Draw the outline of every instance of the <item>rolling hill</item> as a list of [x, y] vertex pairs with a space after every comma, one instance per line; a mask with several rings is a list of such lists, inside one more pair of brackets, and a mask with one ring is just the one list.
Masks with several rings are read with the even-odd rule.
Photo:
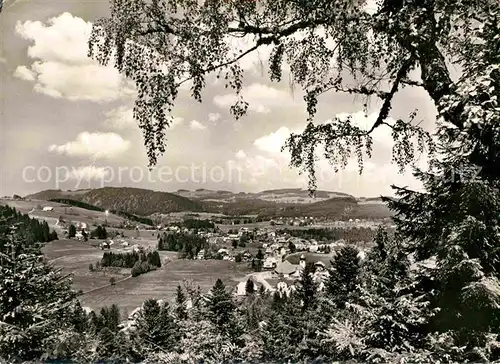
[[121, 211], [132, 214], [147, 216], [157, 212], [168, 213], [182, 211], [202, 211], [202, 206], [200, 203], [181, 196], [169, 193], [128, 187], [105, 187], [97, 189], [72, 191], [50, 190], [43, 191], [24, 197], [28, 199], [50, 200], [57, 199], [70, 199], [82, 202], [105, 209]]
[[48, 190], [26, 196], [28, 198], [45, 200], [64, 199], [71, 199], [106, 209], [126, 212], [132, 214], [147, 216], [157, 213], [164, 214], [187, 211], [217, 213], [228, 215], [246, 215], [279, 216], [291, 217], [300, 216], [328, 217], [338, 219], [358, 218], [363, 219], [379, 219], [393, 216], [388, 208], [381, 202], [380, 198], [356, 198], [348, 194], [328, 191], [317, 191], [314, 197], [309, 196], [309, 191], [301, 189], [290, 189], [268, 190], [255, 193], [235, 192], [220, 190], [198, 189], [194, 191], [180, 190], [173, 193], [155, 191], [126, 187], [106, 187], [97, 189], [72, 191]]

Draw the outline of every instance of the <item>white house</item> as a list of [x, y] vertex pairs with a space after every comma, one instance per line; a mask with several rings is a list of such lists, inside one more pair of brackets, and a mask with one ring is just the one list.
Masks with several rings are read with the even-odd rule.
[[276, 267], [278, 263], [278, 261], [276, 257], [267, 257], [264, 262], [263, 264], [263, 268], [266, 269], [272, 269]]
[[45, 206], [47, 207], [43, 207], [43, 211], [54, 211], [54, 208], [50, 206]]

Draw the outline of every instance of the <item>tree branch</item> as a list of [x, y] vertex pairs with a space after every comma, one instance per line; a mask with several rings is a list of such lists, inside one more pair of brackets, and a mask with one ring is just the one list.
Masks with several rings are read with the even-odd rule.
[[395, 80], [392, 86], [390, 92], [386, 96], [383, 103], [376, 121], [375, 122], [367, 133], [368, 135], [376, 128], [382, 124], [387, 118], [391, 109], [391, 104], [394, 94], [397, 92], [399, 85], [408, 72], [415, 60], [412, 54], [403, 64], [397, 73]]

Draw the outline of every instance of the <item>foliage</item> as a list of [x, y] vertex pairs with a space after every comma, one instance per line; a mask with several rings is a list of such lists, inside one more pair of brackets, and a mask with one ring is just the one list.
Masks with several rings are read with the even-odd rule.
[[180, 339], [179, 334], [179, 330], [172, 315], [168, 304], [152, 299], [145, 301], [139, 314], [137, 321], [137, 335], [143, 343], [145, 351], [151, 352], [155, 352], [159, 350], [164, 351], [169, 351], [176, 347]]
[[159, 255], [158, 251], [148, 251], [146, 252], [126, 252], [122, 253], [104, 252], [100, 264], [103, 267], [112, 267], [133, 268], [137, 262], [146, 262], [153, 267], [161, 267], [161, 259]]
[[194, 229], [198, 230], [203, 229], [207, 230], [208, 229], [214, 229], [215, 227], [214, 223], [211, 221], [207, 219], [203, 220], [204, 219], [184, 219], [181, 225], [188, 229]]
[[69, 227], [68, 232], [68, 238], [74, 238], [76, 234], [76, 228], [72, 223]]
[[71, 280], [45, 262], [38, 247], [28, 244], [26, 237], [32, 238], [31, 224], [18, 223], [12, 227], [2, 226], [0, 253], [0, 356], [10, 361], [17, 360], [34, 360], [51, 354], [56, 348], [58, 344], [57, 336], [64, 332], [69, 332], [75, 329], [72, 323], [73, 314], [77, 307], [76, 294], [70, 288]]
[[374, 233], [371, 228], [359, 227], [354, 227], [350, 228], [323, 228], [293, 229], [283, 229], [278, 231], [284, 234], [288, 234], [291, 236], [309, 240], [314, 239], [320, 241], [333, 241], [344, 240], [348, 242], [356, 243], [362, 241], [368, 242], [372, 241], [374, 237]]
[[106, 229], [102, 226], [100, 225], [95, 228], [97, 229], [92, 230], [90, 234], [90, 237], [94, 239], [106, 239], [108, 236]]
[[255, 287], [254, 282], [250, 279], [248, 279], [245, 286], [245, 291], [247, 295], [253, 295], [255, 292]]
[[184, 259], [195, 259], [200, 251], [203, 249], [207, 252], [209, 245], [206, 239], [197, 235], [192, 234], [178, 233], [172, 233], [168, 232], [163, 234], [158, 241], [158, 250], [176, 251], [180, 253], [180, 257]]
[[360, 266], [359, 251], [355, 246], [347, 245], [341, 248], [332, 262], [332, 268], [330, 269], [329, 276], [326, 286], [327, 294], [329, 295], [339, 308], [342, 308], [346, 302], [354, 302], [358, 290], [357, 285], [359, 284]]

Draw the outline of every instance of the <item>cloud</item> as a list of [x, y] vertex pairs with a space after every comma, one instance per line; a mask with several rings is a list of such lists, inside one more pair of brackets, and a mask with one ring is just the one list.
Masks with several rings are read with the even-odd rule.
[[3, 57], [0, 57], [0, 63], [5, 63], [3, 64], [7, 63], [7, 59]]
[[243, 150], [239, 150], [235, 155], [236, 158], [238, 159], [242, 159], [246, 158], [247, 155], [246, 154]]
[[254, 146], [260, 150], [269, 153], [277, 154], [281, 153], [281, 148], [285, 143], [287, 139], [291, 133], [298, 133], [302, 132], [298, 130], [293, 131], [286, 127], [282, 126], [277, 130], [264, 136], [259, 138], [254, 141]]
[[[110, 110], [105, 113], [106, 118], [105, 122], [108, 126], [119, 129], [138, 128], [137, 122], [133, 117], [133, 108], [122, 105], [116, 108]], [[183, 123], [184, 119], [181, 117], [174, 117], [172, 122], [170, 126], [171, 129]]]
[[[292, 130], [285, 126], [283, 126], [275, 131], [261, 137], [254, 141], [254, 146], [260, 150], [268, 153], [277, 154], [281, 154], [281, 148], [292, 133], [299, 134], [303, 132], [304, 128]], [[378, 117], [378, 113], [373, 113], [367, 116], [361, 111], [354, 113], [340, 113], [335, 116], [341, 120], [345, 120], [350, 116], [352, 124], [364, 130], [369, 130]], [[385, 147], [392, 147], [393, 141], [390, 128], [384, 125], [382, 125], [374, 130], [371, 135], [372, 135], [375, 144], [374, 149], [381, 145]], [[392, 123], [395, 121], [389, 118], [387, 122]], [[323, 123], [328, 123], [332, 120], [327, 120]]]
[[[287, 92], [258, 83], [254, 83], [249, 86], [244, 88], [241, 93], [245, 101], [249, 102], [249, 110], [259, 113], [270, 113], [272, 108], [281, 108], [297, 106], [296, 102], [294, 102], [293, 97]], [[233, 94], [226, 94], [224, 95], [216, 95], [213, 100], [214, 104], [219, 107], [227, 109], [237, 101], [237, 96]]]
[[190, 123], [190, 128], [193, 130], [205, 130], [206, 128], [206, 126], [201, 123], [200, 122], [196, 120], [192, 120]]
[[208, 115], [208, 119], [209, 121], [214, 123], [220, 119], [221, 118], [221, 114], [219, 113], [209, 113]]
[[26, 81], [35, 81], [36, 77], [36, 73], [29, 69], [25, 66], [21, 65], [16, 68], [16, 69], [13, 76]]
[[96, 180], [102, 180], [108, 178], [110, 174], [109, 168], [90, 166], [83, 166], [85, 167], [72, 168], [72, 171], [67, 171], [66, 175], [66, 179], [71, 179], [80, 181], [85, 180], [85, 181]]
[[130, 146], [130, 142], [124, 139], [119, 135], [115, 133], [93, 133], [83, 132], [77, 136], [76, 140], [60, 145], [53, 144], [49, 147], [49, 151], [70, 156], [81, 157], [108, 158], [112, 158], [118, 156], [128, 150]]
[[28, 49], [28, 56], [35, 61], [29, 69], [33, 77], [23, 79], [21, 75], [27, 75], [28, 68], [24, 66], [18, 67], [15, 74], [22, 79], [34, 82], [34, 91], [56, 98], [66, 98], [70, 100], [85, 100], [97, 102], [107, 102], [135, 96], [135, 89], [132, 82], [127, 80], [111, 65], [104, 67], [87, 57], [87, 41], [92, 28], [92, 24], [68, 13], [64, 13], [56, 17], [49, 19], [47, 24], [37, 21], [17, 22], [15, 30], [20, 36], [31, 43]]

